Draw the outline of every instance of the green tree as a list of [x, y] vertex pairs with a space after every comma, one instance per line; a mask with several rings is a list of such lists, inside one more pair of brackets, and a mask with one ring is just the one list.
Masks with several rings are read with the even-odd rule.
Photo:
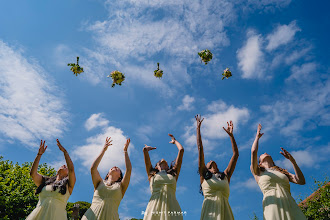
[[[25, 219], [28, 214], [36, 207], [38, 201], [38, 197], [34, 194], [36, 187], [31, 178], [29, 173], [32, 163], [25, 163], [20, 166], [17, 162], [15, 165], [12, 161], [4, 160], [2, 156], [0, 156], [0, 219], [8, 219], [12, 220], [19, 219]], [[45, 164], [41, 164], [43, 165], [39, 165], [39, 173], [43, 175], [51, 176], [56, 174], [55, 170]]]
[[73, 219], [72, 214], [72, 210], [75, 204], [78, 204], [79, 206], [79, 219], [81, 219], [84, 214], [89, 208], [92, 205], [88, 202], [83, 201], [79, 201], [74, 203], [68, 202], [68, 203], [66, 208], [68, 217], [69, 219]]
[[307, 218], [309, 220], [321, 220], [330, 219], [330, 188], [329, 179], [327, 176], [324, 181], [319, 181], [314, 179], [315, 186], [314, 187], [314, 193], [299, 204], [300, 207]]

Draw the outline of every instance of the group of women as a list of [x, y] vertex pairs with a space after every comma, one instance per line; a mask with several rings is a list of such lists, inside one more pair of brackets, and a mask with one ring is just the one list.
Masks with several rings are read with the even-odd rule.
[[[271, 156], [266, 153], [259, 156], [259, 163], [257, 154], [258, 150], [258, 143], [263, 134], [259, 123], [256, 137], [251, 150], [251, 171], [263, 194], [263, 211], [265, 220], [306, 220], [305, 216], [295, 202], [290, 193], [290, 182], [302, 185], [306, 183], [302, 173], [291, 154], [282, 148], [281, 154], [291, 162], [294, 168], [295, 174], [291, 174], [286, 170], [275, 165]], [[233, 154], [226, 169], [221, 173], [215, 161], [211, 160], [205, 165], [204, 152], [200, 130], [203, 120], [200, 115], [196, 115], [197, 129], [198, 163], [198, 170], [200, 177], [200, 188], [204, 198], [201, 211], [200, 220], [233, 220], [234, 218], [228, 199], [230, 194], [229, 183], [237, 162], [239, 154], [233, 131], [233, 121], [227, 122], [227, 128], [222, 127], [231, 139]], [[171, 139], [170, 143], [176, 145], [178, 149], [178, 154], [175, 160], [169, 166], [166, 160], [160, 159], [153, 168], [148, 152], [157, 148], [145, 145], [143, 149], [145, 164], [151, 191], [151, 197], [144, 213], [144, 220], [178, 220], [183, 219], [183, 213], [176, 198], [176, 185], [180, 172], [184, 150], [181, 144], [175, 139], [173, 135], [169, 134]], [[69, 197], [73, 190], [76, 180], [74, 167], [68, 153], [57, 139], [57, 145], [63, 153], [67, 164], [60, 167], [55, 177], [48, 177], [38, 174], [37, 170], [41, 155], [46, 151], [45, 142], [41, 140], [40, 147], [30, 172], [32, 178], [37, 187], [36, 192], [40, 196], [37, 206], [26, 220], [63, 220], [67, 219], [65, 208]], [[97, 168], [112, 141], [110, 138], [106, 138], [105, 144], [101, 152], [91, 166], [91, 174], [94, 187], [94, 193], [91, 206], [81, 219], [86, 220], [119, 220], [118, 207], [129, 185], [132, 167], [127, 150], [131, 139], [127, 139], [124, 150], [126, 170], [124, 176], [120, 169], [115, 166], [111, 168], [104, 179], [100, 175]]]

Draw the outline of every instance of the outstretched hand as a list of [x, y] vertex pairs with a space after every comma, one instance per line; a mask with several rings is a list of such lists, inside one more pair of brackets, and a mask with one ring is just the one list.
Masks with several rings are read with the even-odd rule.
[[175, 138], [172, 134], [167, 134], [171, 137], [171, 141], [168, 143], [175, 144], [176, 139]]
[[61, 144], [58, 139], [56, 139], [57, 143], [57, 145], [62, 152], [65, 153], [66, 151], [66, 150]]
[[128, 147], [130, 143], [130, 138], [128, 138], [126, 142], [124, 147], [124, 151], [127, 151]]
[[227, 133], [230, 137], [233, 137], [233, 126], [234, 128], [233, 123], [231, 120], [229, 123], [227, 121], [227, 127], [228, 125], [227, 130], [224, 126], [223, 128]]
[[201, 126], [201, 124], [204, 119], [205, 118], [201, 119], [201, 115], [198, 115], [198, 113], [195, 117], [195, 118], [197, 122], [197, 128], [200, 128]]
[[261, 133], [261, 132], [262, 127], [260, 123], [258, 126], [257, 133], [258, 140], [260, 138], [261, 138], [264, 133]]
[[281, 150], [280, 154], [282, 154], [287, 160], [288, 158], [291, 162], [295, 161], [291, 154], [283, 148], [281, 147], [282, 152]]
[[108, 147], [112, 145], [111, 141], [112, 143], [111, 137], [106, 137], [106, 142], [105, 140], [104, 148], [103, 148], [105, 152], [107, 150], [108, 148]]
[[148, 151], [156, 149], [156, 147], [152, 147], [145, 144], [144, 150], [145, 149]]
[[41, 140], [40, 146], [38, 152], [38, 154], [42, 155], [45, 151], [47, 149], [47, 145], [45, 148], [45, 141]]

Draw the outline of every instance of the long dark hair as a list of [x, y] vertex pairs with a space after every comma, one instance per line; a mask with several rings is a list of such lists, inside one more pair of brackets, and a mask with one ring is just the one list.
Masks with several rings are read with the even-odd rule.
[[62, 193], [60, 194], [64, 195], [66, 194], [68, 181], [69, 180], [68, 177], [66, 177], [58, 181], [56, 181], [57, 175], [52, 177], [42, 176], [42, 182], [37, 188], [35, 192], [35, 195], [39, 194], [42, 191], [43, 187], [47, 186], [48, 185], [52, 185], [53, 192], [54, 190], [55, 192], [58, 187], [59, 189], [59, 193]]
[[[166, 172], [167, 174], [171, 174], [174, 178], [177, 174], [175, 161], [176, 160], [172, 161], [170, 167]], [[161, 161], [160, 159], [156, 164], [151, 170], [149, 174], [148, 180], [150, 181], [150, 178], [159, 172], [158, 168], [157, 170], [157, 166]]]
[[[123, 179], [123, 175], [121, 169], [119, 169], [120, 171], [120, 176], [117, 181], [114, 182], [118, 182], [121, 183], [122, 179]], [[108, 180], [109, 174], [108, 172], [106, 176], [104, 179], [105, 181]]]
[[[207, 180], [213, 177], [211, 176], [213, 175], [211, 171], [210, 172], [208, 168], [206, 168], [207, 170], [206, 172], [201, 174], [198, 168], [197, 174], [198, 172], [198, 174], [203, 176], [205, 180]], [[224, 172], [220, 172], [219, 170], [214, 174], [219, 174], [220, 179], [223, 180], [225, 180], [223, 179], [227, 176], [226, 175]], [[199, 193], [203, 195], [202, 186], [201, 186], [202, 184], [200, 183], [200, 188]]]

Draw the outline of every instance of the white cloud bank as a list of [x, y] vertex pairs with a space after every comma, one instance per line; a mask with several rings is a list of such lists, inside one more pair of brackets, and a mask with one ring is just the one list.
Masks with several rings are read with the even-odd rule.
[[38, 146], [36, 139], [48, 139], [60, 137], [67, 124], [68, 114], [64, 109], [64, 103], [59, 90], [54, 84], [50, 76], [46, 74], [44, 69], [35, 62], [26, 59], [19, 50], [15, 50], [0, 40], [0, 127], [0, 131], [5, 138], [11, 140], [19, 140], [24, 144], [30, 146]]
[[178, 105], [178, 110], [182, 111], [183, 110], [189, 111], [193, 109], [192, 103], [193, 104], [195, 102], [195, 98], [188, 95], [185, 95], [182, 101], [182, 103], [179, 107]]
[[[105, 142], [106, 137], [111, 137], [112, 143], [108, 148], [99, 166], [99, 171], [105, 174], [108, 170], [114, 166], [119, 166], [124, 173], [125, 166], [125, 162], [123, 150], [124, 146], [126, 142], [127, 138], [122, 130], [113, 126], [108, 125], [109, 121], [103, 117], [101, 113], [96, 114], [92, 114], [87, 120], [85, 124], [86, 129], [101, 128], [101, 132], [97, 134], [86, 139], [86, 144], [81, 146], [76, 147], [73, 154], [75, 158], [77, 158], [83, 163], [81, 164], [89, 170], [93, 162], [102, 150]], [[131, 142], [128, 151], [130, 153], [134, 147]]]

